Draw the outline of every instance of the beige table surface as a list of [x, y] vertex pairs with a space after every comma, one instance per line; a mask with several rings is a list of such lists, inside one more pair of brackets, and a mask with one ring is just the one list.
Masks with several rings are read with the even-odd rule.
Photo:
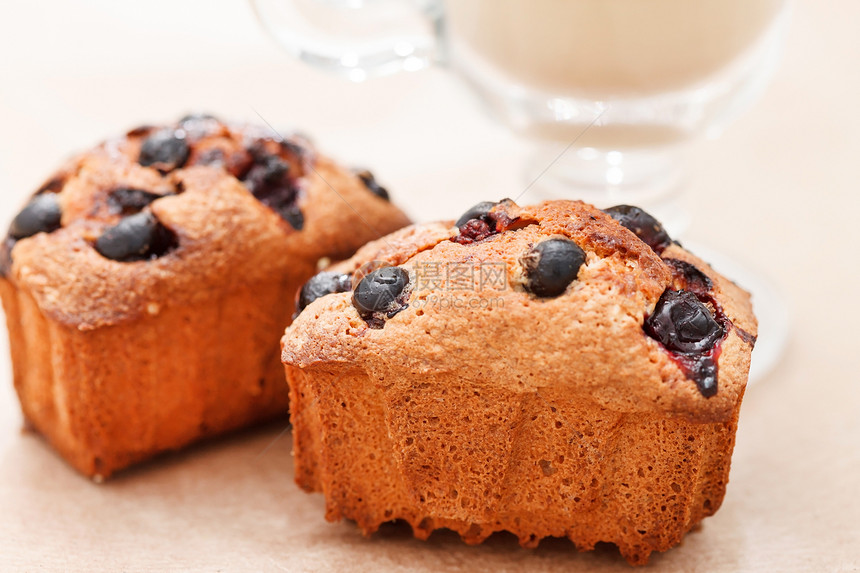
[[[709, 244], [770, 276], [781, 288], [793, 315], [787, 350], [776, 369], [749, 389], [743, 409], [728, 493], [721, 511], [676, 549], [652, 559], [652, 569], [671, 571], [855, 571], [860, 569], [860, 308], [857, 302], [860, 201], [860, 3], [843, 0], [798, 3], [783, 64], [765, 97], [718, 141], [697, 144], [692, 152], [690, 190], [696, 221], [688, 237]], [[441, 70], [398, 77], [364, 85], [350, 85], [299, 66], [261, 35], [245, 3], [150, 1], [133, 7], [132, 3], [4, 2], [0, 8], [0, 224], [6, 225], [28, 192], [67, 154], [136, 123], [174, 118], [188, 110], [206, 109], [228, 117], [255, 119], [258, 112], [276, 125], [293, 126], [313, 134], [322, 147], [348, 163], [370, 165], [417, 220], [454, 216], [477, 200], [517, 194], [522, 187], [520, 167], [530, 148], [490, 120], [466, 88]], [[497, 534], [482, 547], [466, 547], [454, 535], [436, 534], [426, 544], [411, 539], [407, 530], [393, 525], [367, 540], [350, 523], [326, 524], [321, 496], [303, 494], [293, 485], [289, 434], [278, 424], [190, 450], [131, 471], [105, 485], [95, 485], [73, 473], [37, 436], [21, 432], [3, 331], [0, 344], [0, 570], [409, 571], [539, 571], [630, 570], [613, 549], [578, 555], [568, 541], [550, 540], [534, 551], [521, 550], [512, 538]]]

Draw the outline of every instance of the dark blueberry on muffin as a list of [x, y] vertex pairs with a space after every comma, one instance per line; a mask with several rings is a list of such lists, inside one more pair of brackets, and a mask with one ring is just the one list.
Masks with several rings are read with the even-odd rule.
[[122, 187], [115, 189], [108, 195], [108, 202], [114, 212], [120, 213], [124, 215], [128, 215], [138, 213], [155, 200], [163, 197], [163, 195], [139, 189]]
[[224, 125], [213, 115], [205, 113], [192, 113], [185, 116], [179, 120], [178, 124], [180, 128], [185, 134], [188, 140], [195, 141], [212, 134], [220, 130], [223, 132]]
[[475, 205], [462, 214], [455, 224], [458, 228], [463, 226], [471, 220], [481, 220], [488, 224], [489, 220], [489, 214], [493, 207], [497, 206], [497, 203], [485, 201]]
[[405, 307], [400, 299], [409, 283], [408, 273], [400, 267], [385, 267], [369, 273], [359, 282], [354, 291], [352, 301], [359, 314], [375, 328], [381, 328], [381, 324], [368, 320], [380, 313], [390, 318]]
[[664, 261], [672, 270], [673, 274], [678, 290], [686, 290], [694, 293], [701, 298], [707, 295], [713, 286], [711, 279], [695, 266], [685, 261], [679, 259], [665, 258]]
[[296, 314], [300, 313], [315, 300], [329, 294], [347, 292], [351, 289], [351, 278], [348, 274], [344, 274], [324, 271], [319, 273], [310, 279], [301, 289], [296, 309]]
[[140, 165], [153, 167], [164, 173], [174, 170], [183, 166], [189, 157], [190, 150], [183, 132], [166, 129], [150, 135], [142, 144], [138, 160]]
[[539, 243], [526, 253], [522, 261], [526, 276], [525, 286], [526, 290], [540, 297], [555, 297], [561, 295], [576, 278], [582, 265], [585, 261], [585, 253], [577, 244], [567, 238], [556, 238], [547, 240]]
[[496, 233], [495, 229], [491, 224], [479, 219], [471, 219], [459, 228], [459, 235], [452, 238], [453, 241], [462, 244], [468, 244], [482, 240]]
[[245, 185], [259, 201], [277, 213], [296, 230], [301, 230], [304, 225], [304, 216], [297, 204], [298, 196], [298, 190], [290, 177], [290, 165], [282, 158], [276, 155], [256, 153], [255, 162], [244, 178]]
[[41, 232], [52, 232], [60, 227], [62, 212], [56, 195], [52, 193], [44, 193], [35, 196], [18, 214], [13, 220], [8, 233], [12, 238], [17, 240], [32, 236]]
[[386, 188], [379, 184], [371, 171], [364, 169], [356, 170], [356, 175], [360, 178], [370, 192], [379, 197], [387, 201], [390, 200], [389, 194]]
[[268, 184], [276, 184], [282, 181], [289, 172], [290, 165], [280, 157], [276, 155], [265, 155], [259, 157], [249, 171], [244, 180], [247, 187], [256, 195], [262, 192], [264, 187]]
[[710, 309], [691, 292], [685, 291], [666, 290], [659, 299], [653, 313], [646, 320], [643, 326], [649, 335], [660, 342], [664, 347], [673, 352], [689, 354], [709, 352], [725, 332], [715, 319]]
[[652, 216], [638, 207], [626, 205], [620, 205], [604, 209], [606, 213], [632, 232], [659, 254], [673, 241], [659, 222]]
[[267, 190], [266, 194], [256, 196], [260, 201], [274, 211], [292, 227], [297, 230], [301, 230], [304, 225], [304, 215], [296, 203], [298, 196], [298, 190], [290, 187], [278, 187]]
[[454, 242], [461, 244], [469, 244], [480, 241], [492, 235], [498, 233], [497, 222], [490, 211], [499, 203], [487, 202], [481, 202], [468, 209], [455, 223], [459, 230], [459, 234], [451, 239]]
[[165, 227], [149, 212], [142, 212], [124, 218], [114, 226], [107, 229], [95, 242], [95, 248], [103, 256], [114, 261], [127, 262], [156, 258], [165, 254], [175, 246], [176, 240], [172, 232]]
[[695, 382], [699, 391], [704, 397], [709, 398], [717, 394], [718, 388], [718, 371], [717, 364], [714, 358], [708, 355], [706, 355], [694, 360], [683, 361], [683, 366], [688, 377]]

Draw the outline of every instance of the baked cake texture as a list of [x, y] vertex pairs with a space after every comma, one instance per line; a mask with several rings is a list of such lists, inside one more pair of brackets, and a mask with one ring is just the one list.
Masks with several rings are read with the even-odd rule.
[[498, 530], [513, 532], [523, 546], [534, 547], [546, 536], [567, 536], [581, 550], [590, 550], [599, 542], [614, 542], [630, 564], [644, 564], [652, 551], [663, 551], [680, 542], [684, 534], [720, 507], [727, 483], [737, 421], [757, 329], [748, 294], [673, 241], [646, 212], [623, 205], [603, 211], [580, 202], [557, 201], [522, 208], [507, 200], [477, 205], [457, 221], [408, 227], [364, 247], [352, 258], [314, 277], [301, 291], [300, 314], [284, 335], [282, 355], [290, 388], [297, 484], [308, 491], [325, 493], [327, 519], [352, 518], [367, 535], [390, 520], [405, 520], [422, 540], [439, 528], [452, 529], [468, 543], [479, 543]]
[[345, 259], [363, 244], [409, 223], [405, 215], [388, 201], [387, 193], [368, 172], [350, 172], [318, 152], [302, 137], [283, 138], [268, 128], [225, 123], [207, 115], [193, 115], [168, 126], [141, 127], [72, 159], [38, 191], [13, 221], [0, 252], [0, 292], [9, 328], [15, 386], [26, 421], [44, 436], [78, 471], [102, 479], [120, 468], [203, 438], [286, 414], [288, 395], [279, 358], [279, 341], [294, 312], [295, 291], [316, 272], [321, 258]]

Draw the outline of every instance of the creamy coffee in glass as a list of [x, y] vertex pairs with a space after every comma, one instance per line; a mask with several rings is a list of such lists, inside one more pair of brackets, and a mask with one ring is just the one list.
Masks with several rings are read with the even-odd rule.
[[[678, 187], [681, 143], [699, 134], [713, 135], [757, 97], [774, 66], [788, 0], [250, 0], [265, 27], [287, 49], [309, 64], [360, 81], [374, 75], [417, 70], [434, 63], [446, 64], [468, 81], [494, 114], [518, 132], [535, 137], [544, 148], [524, 181], [538, 173], [545, 196], [583, 198], [601, 206], [609, 201], [651, 205]], [[558, 155], [549, 170], [546, 162]]]
[[[625, 149], [667, 144], [682, 140], [702, 127], [690, 121], [671, 121], [672, 107], [684, 114], [688, 102], [681, 101], [680, 109], [666, 95], [694, 89], [734, 65], [742, 68], [744, 57], [751, 52], [783, 8], [784, 0], [445, 0], [445, 11], [449, 48], [453, 64], [475, 83], [491, 92], [508, 90], [509, 99], [518, 102], [520, 109], [502, 110], [509, 122], [525, 133], [551, 139], [568, 140], [576, 136], [603, 107], [595, 104], [590, 118], [587, 101], [613, 106], [619, 112], [588, 128], [577, 144], [604, 149]], [[530, 106], [526, 100], [544, 100], [548, 106]], [[697, 94], [684, 99], [708, 98], [709, 94]], [[652, 100], [639, 108], [636, 100]], [[570, 107], [579, 107], [578, 116]], [[661, 102], [665, 110], [656, 109]]]
[[445, 11], [451, 41], [492, 65], [511, 80], [553, 93], [598, 99], [639, 96], [681, 89], [705, 80], [745, 53], [773, 20], [783, 4], [781, 0], [445, 0]]

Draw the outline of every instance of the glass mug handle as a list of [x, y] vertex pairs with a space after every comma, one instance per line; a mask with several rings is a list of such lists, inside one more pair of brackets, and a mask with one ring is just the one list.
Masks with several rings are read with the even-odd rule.
[[267, 33], [282, 47], [305, 63], [322, 70], [342, 75], [354, 81], [362, 81], [369, 77], [389, 75], [402, 71], [416, 71], [440, 60], [442, 28], [442, 0], [250, 0], [254, 12]]

